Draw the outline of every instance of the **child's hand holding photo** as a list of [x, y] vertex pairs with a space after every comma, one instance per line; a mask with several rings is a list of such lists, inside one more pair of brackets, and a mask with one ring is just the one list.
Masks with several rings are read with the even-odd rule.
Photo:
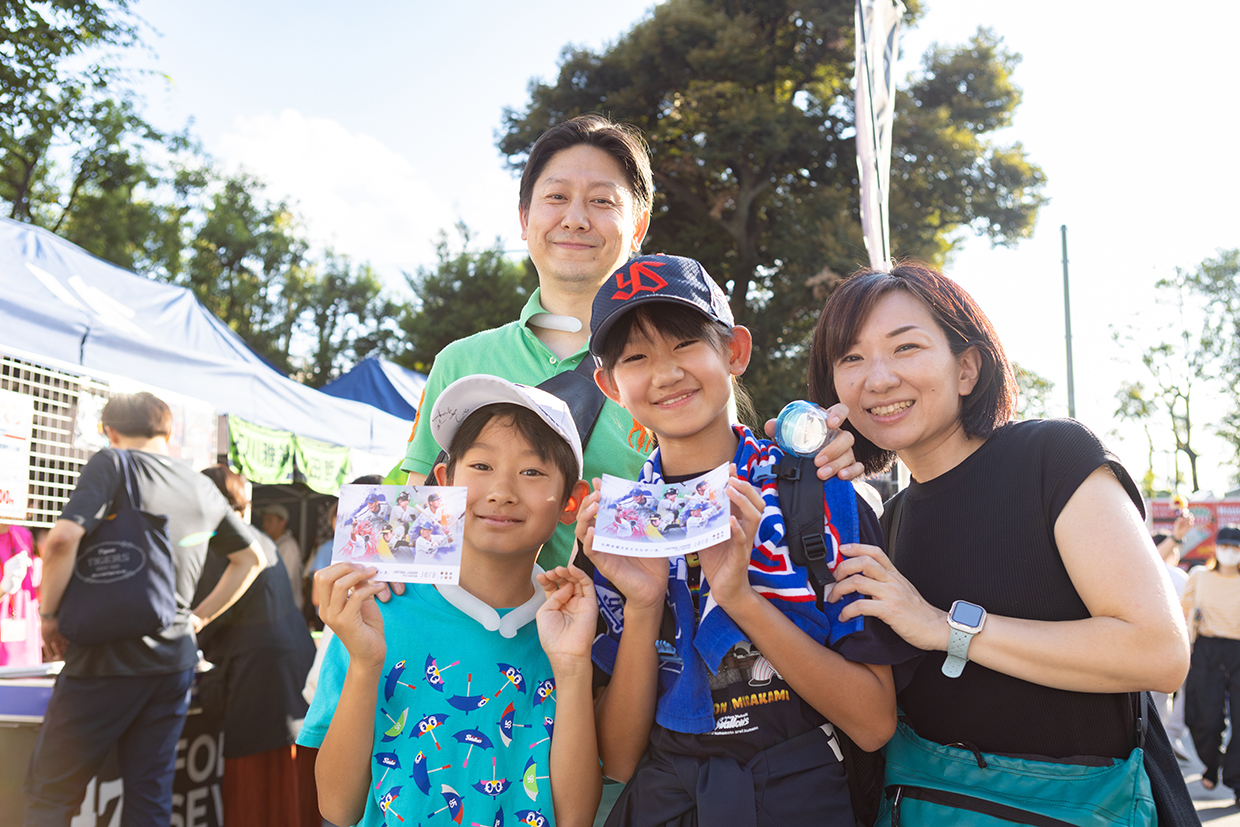
[[751, 551], [761, 521], [765, 504], [758, 490], [746, 481], [738, 479], [736, 466], [732, 463], [727, 491], [731, 506], [731, 534], [729, 539], [698, 553], [702, 572], [711, 589], [710, 594], [721, 607], [727, 609], [747, 597], [759, 597], [747, 577]]
[[593, 542], [601, 496], [601, 479], [594, 478], [592, 491], [583, 501], [576, 523], [576, 536], [585, 554], [603, 576], [624, 594], [627, 608], [652, 607], [661, 612], [666, 593], [669, 565], [667, 557], [634, 557], [593, 550]]

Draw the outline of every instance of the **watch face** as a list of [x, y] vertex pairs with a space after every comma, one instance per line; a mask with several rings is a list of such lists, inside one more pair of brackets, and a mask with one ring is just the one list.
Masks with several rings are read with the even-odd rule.
[[985, 614], [984, 609], [974, 604], [962, 601], [957, 601], [952, 608], [951, 619], [955, 622], [963, 626], [974, 628], [978, 627], [981, 623]]

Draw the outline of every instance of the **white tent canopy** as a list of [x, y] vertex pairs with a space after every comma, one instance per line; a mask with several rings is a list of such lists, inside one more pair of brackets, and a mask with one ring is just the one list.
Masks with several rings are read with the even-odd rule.
[[0, 218], [0, 349], [43, 357], [87, 373], [119, 376], [210, 402], [218, 413], [236, 416], [253, 423], [364, 452], [374, 464], [402, 457], [411, 423], [367, 404], [330, 396], [285, 377], [250, 350], [235, 333], [203, 307], [188, 289], [149, 280], [103, 261], [44, 229]]

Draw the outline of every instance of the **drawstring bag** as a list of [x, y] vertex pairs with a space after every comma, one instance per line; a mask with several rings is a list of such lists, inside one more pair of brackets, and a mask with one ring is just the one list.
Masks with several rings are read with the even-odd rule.
[[58, 614], [58, 631], [74, 644], [89, 645], [153, 635], [170, 626], [176, 617], [175, 579], [171, 545], [166, 516], [150, 514], [141, 510], [135, 463], [126, 450], [115, 450], [122, 478], [113, 500], [113, 510], [80, 544], [73, 573], [62, 600]]

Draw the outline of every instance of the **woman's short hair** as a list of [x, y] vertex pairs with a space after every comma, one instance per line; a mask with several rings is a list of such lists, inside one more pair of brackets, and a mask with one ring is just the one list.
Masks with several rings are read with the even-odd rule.
[[250, 502], [246, 494], [246, 479], [223, 464], [217, 464], [204, 469], [201, 473], [212, 480], [228, 502], [231, 508], [238, 513], [243, 513]]
[[[971, 437], [987, 437], [998, 427], [1010, 421], [1014, 413], [1017, 392], [1013, 371], [993, 326], [976, 302], [962, 287], [926, 263], [912, 261], [901, 263], [889, 272], [862, 269], [839, 286], [827, 300], [817, 322], [810, 351], [809, 394], [812, 401], [825, 407], [839, 402], [834, 382], [834, 365], [858, 339], [861, 328], [882, 296], [900, 289], [923, 302], [946, 336], [951, 352], [957, 356], [973, 347], [981, 356], [981, 369], [973, 392], [963, 400], [961, 419], [964, 432]], [[895, 457], [894, 452], [880, 449], [846, 423], [856, 438], [854, 453], [870, 474], [887, 469]]]
[[165, 402], [147, 391], [132, 394], [124, 393], [111, 397], [102, 410], [101, 419], [102, 425], [112, 428], [123, 436], [153, 438], [158, 436], [171, 437], [173, 423], [171, 410]]

